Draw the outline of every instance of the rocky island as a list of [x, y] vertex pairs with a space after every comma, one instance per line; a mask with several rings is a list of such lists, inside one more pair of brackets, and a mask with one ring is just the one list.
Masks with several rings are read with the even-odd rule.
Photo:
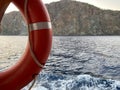
[[[60, 0], [62, 1], [55, 2], [48, 4], [46, 4], [46, 8], [47, 7], [51, 18], [53, 29], [54, 35], [61, 36], [61, 35], [68, 36], [72, 36], [89, 35], [120, 35], [120, 15], [120, 11], [104, 10], [99, 8], [92, 5], [90, 5], [86, 3], [80, 2], [73, 0]], [[13, 12], [12, 12], [5, 14], [3, 19], [2, 22], [2, 29], [3, 29], [1, 33], [3, 35], [27, 35], [27, 31], [26, 24], [23, 19], [20, 13], [20, 12], [15, 11]]]

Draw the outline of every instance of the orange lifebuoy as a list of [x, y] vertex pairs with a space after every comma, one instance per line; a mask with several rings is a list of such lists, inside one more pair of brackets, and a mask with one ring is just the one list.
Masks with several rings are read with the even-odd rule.
[[[30, 39], [32, 43], [33, 50], [36, 56], [39, 61], [39, 63], [43, 65], [45, 64], [50, 52], [52, 40], [52, 35], [51, 24], [49, 16], [47, 11], [44, 5], [41, 0], [28, 0], [27, 7], [27, 16], [25, 15], [25, 11], [24, 6], [25, 0], [13, 0], [13, 2], [19, 9], [22, 13], [29, 26], [31, 31], [30, 32]], [[33, 80], [33, 75], [39, 74], [42, 68], [39, 67], [39, 65], [37, 65], [33, 59], [33, 58], [30, 51], [30, 46], [28, 42], [28, 44], [24, 54], [23, 55], [20, 59], [15, 65], [8, 69], [2, 72], [0, 72], [0, 90], [19, 90], [25, 86], [30, 82]]]

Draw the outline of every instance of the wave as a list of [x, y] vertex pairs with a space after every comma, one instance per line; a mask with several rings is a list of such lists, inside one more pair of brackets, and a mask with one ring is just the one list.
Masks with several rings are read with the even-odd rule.
[[36, 83], [33, 89], [31, 90], [120, 90], [120, 81], [112, 80], [111, 79], [99, 78], [88, 75], [83, 74], [85, 75], [71, 76], [67, 76], [60, 74], [47, 73], [43, 73], [39, 75]]

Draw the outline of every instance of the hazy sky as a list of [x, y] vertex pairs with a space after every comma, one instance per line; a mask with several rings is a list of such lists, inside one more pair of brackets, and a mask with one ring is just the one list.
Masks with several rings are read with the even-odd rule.
[[[75, 0], [78, 1], [85, 2], [93, 5], [99, 7], [103, 9], [109, 9], [116, 10], [120, 10], [120, 0]], [[15, 6], [12, 4], [11, 3], [6, 12], [10, 12], [11, 11], [16, 10]], [[60, 0], [41, 0], [45, 3], [47, 3], [59, 1]]]

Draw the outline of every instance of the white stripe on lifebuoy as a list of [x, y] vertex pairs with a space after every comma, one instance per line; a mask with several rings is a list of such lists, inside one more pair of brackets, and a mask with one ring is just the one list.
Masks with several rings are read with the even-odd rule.
[[52, 27], [51, 22], [39, 22], [35, 23], [29, 24], [29, 29], [32, 30], [38, 30], [47, 29], [51, 29]]

